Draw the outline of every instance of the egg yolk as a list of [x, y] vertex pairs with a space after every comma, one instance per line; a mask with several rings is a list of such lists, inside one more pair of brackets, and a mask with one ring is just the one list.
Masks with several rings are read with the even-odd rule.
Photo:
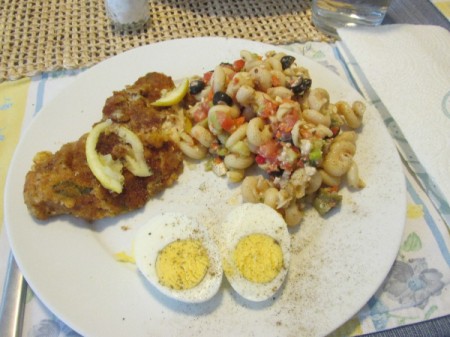
[[269, 235], [256, 233], [246, 236], [239, 241], [234, 252], [234, 259], [237, 267], [242, 275], [248, 280], [255, 283], [266, 283], [272, 281], [279, 273], [283, 267], [283, 254], [279, 243]]
[[178, 240], [171, 243], [164, 247], [158, 254], [156, 262], [156, 272], [160, 282], [162, 285], [175, 290], [185, 290], [190, 289], [199, 284], [204, 277], [209, 267], [209, 258], [206, 250], [200, 240], [195, 240], [187, 239], [185, 240]]

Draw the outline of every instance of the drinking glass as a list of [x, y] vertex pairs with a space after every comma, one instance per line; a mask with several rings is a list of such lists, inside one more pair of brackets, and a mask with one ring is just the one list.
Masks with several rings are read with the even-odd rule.
[[337, 36], [336, 30], [342, 27], [365, 26], [376, 26], [381, 24], [384, 18], [390, 4], [390, 0], [312, 0], [312, 22], [318, 29], [332, 36]]

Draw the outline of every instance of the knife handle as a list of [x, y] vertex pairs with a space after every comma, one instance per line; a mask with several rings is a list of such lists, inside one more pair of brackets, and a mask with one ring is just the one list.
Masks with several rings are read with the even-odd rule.
[[13, 254], [10, 252], [2, 299], [0, 306], [0, 336], [5, 337], [21, 337], [23, 325], [24, 309], [26, 298], [27, 285], [15, 261]]

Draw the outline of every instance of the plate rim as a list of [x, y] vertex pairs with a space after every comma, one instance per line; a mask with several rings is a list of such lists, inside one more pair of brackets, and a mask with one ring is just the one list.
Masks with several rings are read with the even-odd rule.
[[[5, 227], [7, 234], [13, 253], [18, 256], [17, 262], [21, 270], [23, 265], [23, 256], [17, 251], [20, 251], [15, 241], [11, 236], [11, 225], [10, 220], [12, 216], [10, 213], [9, 198], [12, 182], [10, 178], [13, 174], [14, 169], [17, 164], [19, 154], [24, 142], [29, 132], [43, 114], [48, 114], [47, 110], [51, 110], [55, 100], [64, 95], [73, 87], [78, 85], [73, 83], [81, 82], [85, 77], [89, 78], [90, 74], [100, 67], [107, 67], [109, 63], [114, 63], [120, 58], [126, 59], [128, 57], [135, 54], [139, 50], [147, 48], [159, 48], [154, 46], [174, 44], [179, 42], [188, 43], [191, 41], [202, 41], [205, 43], [212, 40], [217, 41], [231, 41], [231, 43], [244, 43], [250, 45], [258, 45], [269, 50], [283, 50], [296, 56], [301, 56], [303, 60], [309, 60], [310, 63], [314, 63], [318, 68], [323, 66], [297, 53], [282, 47], [241, 39], [213, 37], [200, 37], [198, 38], [177, 39], [175, 40], [165, 41], [132, 49], [118, 55], [105, 60], [80, 74], [73, 82], [66, 87], [53, 99], [47, 103], [36, 117], [31, 120], [26, 129], [22, 134], [13, 156], [8, 172], [5, 184], [5, 202], [4, 206], [5, 210]], [[404, 197], [404, 205], [402, 218], [406, 220], [406, 183], [404, 182], [402, 189]], [[348, 319], [362, 307], [373, 294], [372, 293], [347, 319]], [[42, 297], [38, 295], [42, 302], [50, 308], [52, 305], [48, 305], [47, 296]], [[22, 271], [27, 278], [32, 279], [33, 277], [28, 274], [27, 270]], [[398, 238], [397, 248], [400, 248], [401, 238], [401, 234]], [[386, 277], [387, 273], [381, 277], [378, 287]], [[398, 165], [401, 169], [401, 163], [397, 152]], [[395, 262], [396, 253], [390, 264], [391, 265]], [[339, 80], [343, 82], [349, 87], [352, 87], [342, 79]], [[400, 231], [403, 232], [404, 224], [404, 220], [403, 223]], [[37, 290], [32, 285], [33, 292]], [[337, 327], [346, 321], [342, 321]], [[54, 307], [51, 311], [55, 313]], [[376, 111], [375, 107], [372, 108]], [[40, 293], [37, 291], [36, 294]]]

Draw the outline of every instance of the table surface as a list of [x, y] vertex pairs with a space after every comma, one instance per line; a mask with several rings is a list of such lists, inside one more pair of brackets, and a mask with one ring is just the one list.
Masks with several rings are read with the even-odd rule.
[[437, 25], [450, 30], [450, 22], [430, 1], [420, 0], [392, 0], [392, 1], [385, 18], [383, 24], [403, 24], [407, 23], [412, 24]]
[[[171, 39], [205, 36], [221, 36], [240, 38], [280, 45], [298, 42], [318, 41], [331, 42], [335, 40], [319, 31], [311, 22], [310, 0], [261, 1], [257, 0], [248, 0], [242, 3], [231, 0], [190, 1], [180, 0], [150, 1], [150, 24], [146, 29], [134, 33], [117, 31], [111, 28], [110, 22], [105, 13], [104, 2], [100, 0], [87, 2], [80, 0], [55, 1], [23, 0], [1, 1], [0, 9], [0, 43], [2, 50], [0, 57], [0, 81], [12, 80], [61, 69], [77, 69], [91, 66], [105, 59], [139, 46]], [[398, 23], [429, 24], [438, 25], [450, 30], [450, 0], [432, 0], [435, 4], [427, 0], [393, 0], [384, 24]], [[445, 16], [435, 7], [446, 13]]]

